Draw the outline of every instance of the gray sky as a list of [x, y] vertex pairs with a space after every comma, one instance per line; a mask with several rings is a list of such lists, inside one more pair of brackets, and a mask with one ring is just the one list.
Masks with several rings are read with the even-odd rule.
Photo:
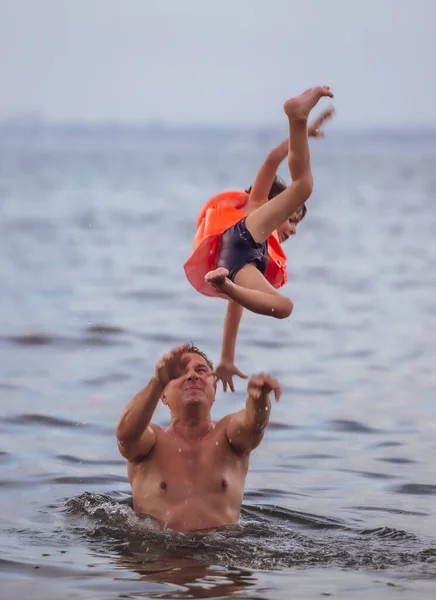
[[136, 121], [161, 120], [168, 123], [255, 124], [279, 124], [282, 120], [282, 102], [311, 85], [329, 84], [336, 94], [337, 124], [342, 127], [402, 126], [409, 127], [428, 125], [436, 128], [436, 0], [190, 0], [0, 0], [0, 116], [29, 111], [39, 111], [48, 118], [98, 120], [114, 119]]

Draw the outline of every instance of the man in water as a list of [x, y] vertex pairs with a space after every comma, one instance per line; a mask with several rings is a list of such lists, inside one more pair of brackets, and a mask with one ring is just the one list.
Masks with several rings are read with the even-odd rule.
[[[205, 354], [193, 345], [184, 345], [173, 349], [158, 362], [154, 375], [146, 387], [139, 392], [127, 406], [118, 424], [117, 436], [120, 453], [128, 460], [128, 474], [133, 496], [133, 507], [136, 513], [151, 515], [163, 526], [178, 531], [188, 531], [219, 527], [238, 522], [251, 451], [261, 443], [269, 418], [271, 405], [269, 395], [272, 390], [277, 401], [282, 392], [277, 381], [264, 374], [252, 376], [248, 382], [248, 397], [244, 408], [240, 411], [226, 416], [216, 423], [211, 420], [211, 408], [215, 400], [216, 380], [212, 364]], [[150, 422], [159, 399], [170, 409], [171, 423], [165, 430]]]

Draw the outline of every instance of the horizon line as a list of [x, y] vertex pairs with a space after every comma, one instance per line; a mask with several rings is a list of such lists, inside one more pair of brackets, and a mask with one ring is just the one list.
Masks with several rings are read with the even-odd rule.
[[[91, 119], [79, 118], [57, 119], [44, 117], [39, 115], [24, 113], [20, 115], [0, 116], [0, 129], [21, 130], [68, 129], [81, 129], [96, 130], [109, 129], [122, 131], [135, 129], [158, 133], [192, 131], [200, 132], [213, 131], [249, 133], [273, 132], [284, 129], [282, 125], [274, 123], [246, 123], [242, 124], [232, 123], [190, 122], [172, 123], [157, 119], [139, 120], [117, 119], [113, 118], [103, 119]], [[403, 124], [381, 125], [374, 124], [365, 126], [361, 125], [345, 125], [341, 126], [329, 125], [329, 135], [356, 134], [373, 135], [386, 134], [423, 135], [430, 137], [436, 134], [436, 124], [432, 127], [421, 125], [409, 126], [405, 128]]]

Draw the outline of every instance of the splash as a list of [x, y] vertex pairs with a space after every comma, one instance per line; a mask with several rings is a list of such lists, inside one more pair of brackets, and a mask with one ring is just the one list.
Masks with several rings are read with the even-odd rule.
[[411, 533], [386, 527], [371, 529], [358, 529], [343, 521], [269, 505], [243, 506], [239, 525], [192, 533], [180, 533], [167, 529], [161, 529], [153, 518], [136, 515], [132, 509], [129, 497], [119, 498], [109, 495], [85, 493], [67, 501], [65, 506], [68, 514], [81, 519], [81, 532], [88, 540], [101, 544], [101, 549], [114, 551], [124, 556], [147, 562], [152, 562], [181, 557], [225, 566], [252, 569], [281, 569], [297, 566], [337, 566], [343, 568], [371, 567], [377, 569], [422, 563], [436, 563], [436, 546], [426, 547], [421, 540]]

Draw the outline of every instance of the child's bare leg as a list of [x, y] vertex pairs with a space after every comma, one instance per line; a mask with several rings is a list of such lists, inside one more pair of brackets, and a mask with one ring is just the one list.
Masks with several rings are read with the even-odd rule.
[[247, 264], [236, 274], [234, 283], [227, 278], [228, 270], [222, 267], [208, 273], [205, 279], [213, 286], [215, 290], [226, 295], [232, 300], [236, 302], [245, 308], [255, 313], [274, 317], [280, 319], [288, 317], [291, 313], [293, 308], [293, 304], [291, 300], [280, 294], [273, 288], [254, 264]]
[[292, 182], [288, 188], [270, 201], [265, 203], [256, 210], [248, 215], [246, 219], [246, 225], [254, 240], [259, 243], [265, 241], [271, 233], [287, 220], [311, 196], [313, 183], [310, 165], [310, 156], [307, 129], [307, 120], [311, 110], [323, 96], [333, 97], [329, 87], [316, 87], [308, 90], [299, 96], [288, 100], [284, 105], [284, 109], [288, 117], [290, 134], [289, 142], [288, 161]]

